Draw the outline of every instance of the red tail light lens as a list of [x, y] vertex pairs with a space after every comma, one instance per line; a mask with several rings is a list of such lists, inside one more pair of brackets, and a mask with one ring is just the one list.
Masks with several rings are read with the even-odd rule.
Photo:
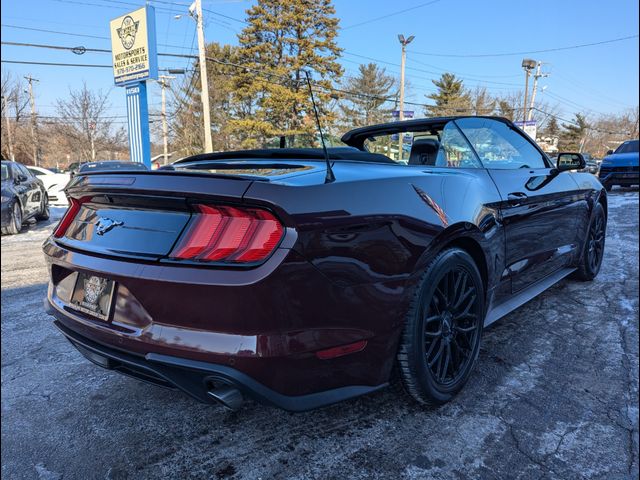
[[63, 236], [74, 219], [78, 213], [80, 209], [82, 201], [74, 198], [69, 198], [70, 205], [57, 227], [53, 234], [54, 238], [59, 238]]
[[180, 241], [170, 255], [171, 258], [188, 260], [231, 263], [240, 264], [258, 262], [268, 257], [280, 242], [284, 232], [283, 226], [271, 213], [265, 210], [232, 207], [228, 206], [211, 206], [199, 204], [195, 206], [196, 212], [195, 217]]

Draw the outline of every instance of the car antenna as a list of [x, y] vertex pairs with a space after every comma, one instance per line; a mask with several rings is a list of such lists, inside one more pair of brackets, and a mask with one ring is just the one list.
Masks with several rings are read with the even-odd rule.
[[327, 168], [326, 172], [325, 183], [330, 183], [336, 180], [332, 168], [328, 152], [325, 144], [323, 132], [321, 126], [317, 109], [312, 88], [311, 83], [309, 72], [305, 70], [304, 71], [313, 107], [316, 123], [319, 133], [321, 141], [323, 153]]

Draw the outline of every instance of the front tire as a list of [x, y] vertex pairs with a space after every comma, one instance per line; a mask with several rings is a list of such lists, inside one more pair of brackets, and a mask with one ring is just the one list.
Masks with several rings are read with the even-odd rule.
[[597, 275], [601, 267], [605, 247], [606, 225], [606, 217], [602, 204], [597, 203], [594, 209], [593, 215], [587, 232], [587, 236], [584, 248], [578, 264], [578, 268], [573, 276], [580, 281], [592, 281]]
[[11, 207], [11, 218], [9, 223], [6, 227], [2, 227], [1, 232], [3, 235], [7, 234], [12, 235], [17, 234], [21, 231], [22, 227], [23, 219], [21, 206], [17, 200], [14, 201]]
[[462, 388], [467, 381], [477, 361], [480, 346], [484, 317], [484, 287], [477, 267], [469, 254], [459, 248], [450, 248], [438, 254], [427, 267], [416, 290], [401, 338], [397, 358], [398, 368], [404, 389], [418, 402], [425, 405], [441, 405], [451, 400]]

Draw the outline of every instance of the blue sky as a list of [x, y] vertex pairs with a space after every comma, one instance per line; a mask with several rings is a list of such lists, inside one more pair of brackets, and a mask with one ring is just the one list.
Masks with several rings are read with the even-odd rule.
[[[577, 111], [593, 114], [617, 112], [638, 105], [639, 52], [638, 38], [596, 46], [544, 53], [475, 57], [455, 57], [447, 55], [497, 54], [548, 49], [609, 40], [638, 34], [638, 0], [610, 0], [606, 3], [590, 0], [487, 1], [467, 0], [406, 0], [393, 2], [382, 0], [333, 0], [342, 28], [337, 42], [345, 50], [342, 62], [347, 73], [356, 71], [358, 64], [375, 59], [393, 75], [399, 73], [400, 51], [397, 33], [412, 34], [417, 38], [408, 46], [407, 77], [411, 87], [406, 100], [425, 103], [424, 94], [434, 90], [431, 80], [446, 71], [454, 72], [464, 79], [467, 86], [483, 85], [496, 94], [521, 89], [525, 79], [520, 64], [524, 56], [545, 62], [545, 70], [551, 74], [539, 84], [547, 87], [538, 98], [560, 106], [563, 117], [569, 118]], [[2, 41], [9, 41], [100, 48], [111, 48], [107, 38], [109, 20], [145, 4], [136, 0], [33, 0], [22, 2], [4, 0], [2, 4]], [[41, 80], [36, 86], [38, 110], [41, 115], [55, 115], [55, 99], [66, 96], [69, 88], [77, 89], [85, 81], [94, 88], [110, 91], [110, 114], [126, 115], [123, 89], [113, 86], [110, 69], [12, 65], [2, 63], [2, 69], [21, 75], [31, 74]], [[196, 47], [195, 24], [190, 18], [174, 19], [175, 15], [186, 12], [189, 0], [159, 0], [150, 2], [156, 7], [156, 25], [160, 52], [192, 53]], [[246, 10], [254, 1], [230, 0], [203, 0], [207, 41], [236, 44]], [[110, 54], [86, 53], [80, 57], [68, 52], [2, 45], [2, 60], [109, 64]], [[188, 60], [160, 57], [160, 67], [188, 67]], [[152, 109], [157, 109], [160, 101], [159, 87], [151, 86], [149, 99]], [[18, 29], [10, 26], [27, 27], [51, 32]], [[87, 35], [92, 37], [81, 37], [52, 32]]]

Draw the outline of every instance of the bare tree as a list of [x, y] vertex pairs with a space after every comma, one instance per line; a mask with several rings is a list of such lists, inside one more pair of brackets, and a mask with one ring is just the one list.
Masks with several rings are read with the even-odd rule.
[[59, 131], [66, 139], [67, 150], [74, 152], [76, 156], [84, 160], [96, 160], [100, 152], [111, 151], [121, 146], [125, 138], [124, 128], [114, 128], [113, 119], [106, 115], [109, 108], [107, 101], [108, 94], [101, 91], [91, 91], [84, 82], [83, 87], [78, 90], [70, 90], [69, 98], [57, 100], [57, 111], [59, 119], [57, 126]]
[[497, 104], [497, 100], [490, 95], [486, 87], [475, 86], [477, 87], [469, 92], [471, 100], [471, 115], [490, 115], [494, 114]]
[[[26, 117], [29, 98], [26, 92], [24, 81], [21, 77], [15, 76], [8, 72], [3, 70], [1, 84], [2, 106], [2, 123], [1, 148], [3, 158], [11, 158], [11, 151], [16, 159], [24, 161], [31, 158], [31, 148], [32, 144], [29, 138], [24, 131], [23, 124]], [[8, 138], [11, 137], [11, 145]]]

